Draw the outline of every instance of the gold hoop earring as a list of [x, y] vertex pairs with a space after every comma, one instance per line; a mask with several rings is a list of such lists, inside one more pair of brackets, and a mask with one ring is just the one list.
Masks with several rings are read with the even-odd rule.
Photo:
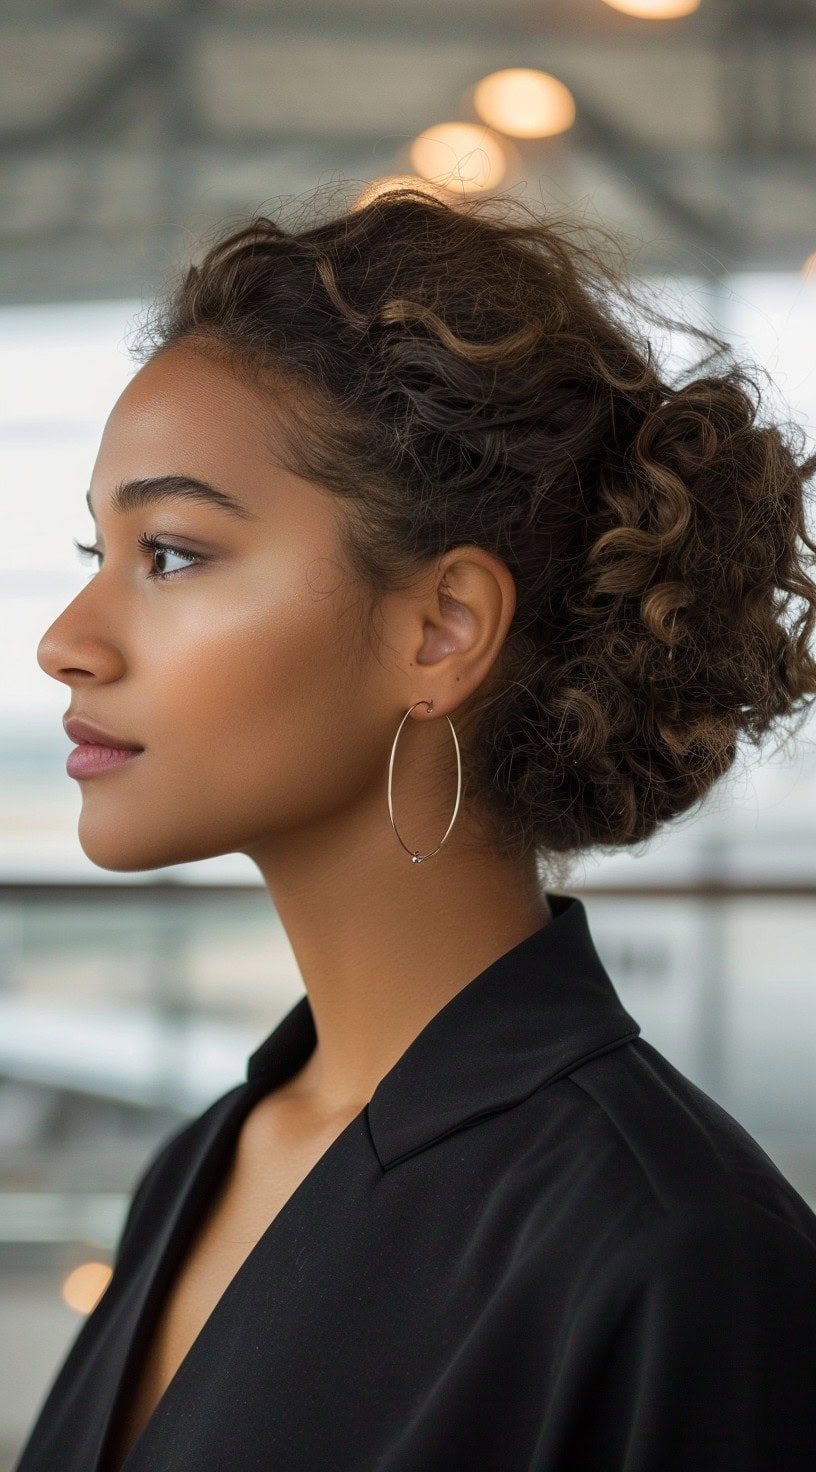
[[454, 740], [457, 760], [457, 795], [453, 814], [443, 838], [435, 849], [424, 855], [409, 849], [404, 843], [399, 834], [394, 820], [392, 798], [392, 778], [397, 744], [403, 725], [413, 709], [420, 704], [425, 704], [429, 714], [433, 707], [433, 701], [417, 701], [407, 710], [400, 723], [392, 745], [388, 776], [388, 808], [392, 826], [401, 845], [411, 856], [412, 862], [417, 864], [437, 853], [449, 835], [458, 812], [461, 793], [461, 762], [459, 744], [451, 719], [446, 715]]

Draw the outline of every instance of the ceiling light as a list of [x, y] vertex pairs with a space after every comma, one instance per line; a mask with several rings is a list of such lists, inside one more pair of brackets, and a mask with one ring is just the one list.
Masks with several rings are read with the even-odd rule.
[[398, 189], [407, 189], [414, 188], [439, 199], [443, 202], [448, 202], [446, 190], [438, 188], [416, 174], [394, 174], [379, 177], [369, 182], [353, 202], [352, 209], [362, 208], [380, 197]]
[[492, 127], [508, 135], [521, 138], [538, 138], [555, 135], [569, 128], [575, 120], [575, 103], [569, 89], [554, 76], [536, 69], [508, 68], [489, 74], [477, 83], [473, 93], [473, 104], [480, 117]]
[[699, 8], [701, 0], [604, 0], [607, 5], [622, 13], [646, 19], [673, 19], [691, 14]]
[[469, 193], [498, 186], [506, 173], [506, 160], [500, 141], [483, 126], [455, 121], [437, 124], [425, 130], [414, 139], [410, 148], [410, 163], [421, 177], [451, 191]]

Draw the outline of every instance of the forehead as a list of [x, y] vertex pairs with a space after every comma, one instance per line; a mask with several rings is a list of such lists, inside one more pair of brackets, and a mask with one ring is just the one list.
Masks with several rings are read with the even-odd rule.
[[[89, 486], [97, 523], [118, 519], [118, 509], [136, 509], [146, 504], [144, 484], [193, 478], [218, 489], [245, 508], [245, 533], [253, 540], [264, 523], [277, 533], [283, 525], [294, 540], [302, 535], [309, 545], [336, 554], [338, 517], [343, 513], [330, 489], [297, 473], [289, 454], [284, 453], [286, 421], [286, 387], [267, 374], [262, 382], [248, 381], [224, 353], [204, 352], [185, 343], [162, 350], [134, 375], [112, 409], [104, 430]], [[234, 516], [229, 524], [239, 532], [242, 518]]]
[[243, 485], [277, 469], [270, 435], [273, 425], [273, 390], [258, 390], [246, 383], [228, 361], [184, 344], [163, 350], [137, 371], [111, 409], [103, 432], [92, 477], [94, 503], [103, 501], [106, 489], [124, 480], [149, 478], [172, 473], [185, 473], [219, 485]]
[[251, 387], [226, 356], [183, 343], [162, 350], [135, 373], [111, 410], [107, 426], [120, 435], [137, 437], [141, 426], [149, 425], [151, 434], [181, 434], [188, 438], [202, 433], [209, 439], [216, 435], [243, 435], [255, 432], [261, 440], [265, 421], [264, 410], [271, 412], [271, 400]]

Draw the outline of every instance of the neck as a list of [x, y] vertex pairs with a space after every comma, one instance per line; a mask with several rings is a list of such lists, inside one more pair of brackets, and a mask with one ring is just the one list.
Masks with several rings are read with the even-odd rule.
[[293, 950], [315, 1021], [318, 1043], [308, 1062], [287, 1088], [320, 1113], [354, 1112], [365, 1106], [379, 1082], [436, 1012], [487, 966], [552, 918], [537, 876], [534, 855], [521, 864], [486, 848], [483, 831], [461, 816], [437, 855], [415, 865], [382, 816], [380, 793], [373, 822], [360, 822], [356, 836], [350, 832], [348, 814], [335, 824], [323, 821], [318, 832], [291, 834], [249, 854], [258, 865]]

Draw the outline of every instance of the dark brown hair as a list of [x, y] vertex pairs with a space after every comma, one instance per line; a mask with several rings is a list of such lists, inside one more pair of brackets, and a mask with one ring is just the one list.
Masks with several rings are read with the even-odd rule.
[[[499, 194], [449, 203], [418, 186], [404, 186], [293, 229], [260, 214], [219, 236], [151, 308], [133, 352], [142, 361], [185, 339], [228, 354], [237, 371], [279, 388], [269, 401], [279, 463], [344, 498], [344, 551], [373, 597], [402, 586], [456, 545], [477, 544], [502, 558], [516, 580], [517, 608], [495, 670], [468, 704], [462, 755], [466, 797], [489, 818], [491, 840], [506, 853], [575, 856], [583, 850], [635, 845], [699, 802], [734, 760], [740, 736], [757, 745], [774, 723], [801, 710], [816, 693], [816, 664], [809, 642], [816, 619], [816, 587], [807, 574], [816, 546], [807, 534], [804, 486], [816, 468], [816, 455], [803, 459], [803, 433], [792, 424], [761, 423], [760, 370], [738, 365], [713, 333], [654, 313], [612, 260], [614, 239], [596, 227], [588, 244], [584, 225]], [[642, 321], [689, 332], [705, 351], [692, 367], [668, 383]]]

